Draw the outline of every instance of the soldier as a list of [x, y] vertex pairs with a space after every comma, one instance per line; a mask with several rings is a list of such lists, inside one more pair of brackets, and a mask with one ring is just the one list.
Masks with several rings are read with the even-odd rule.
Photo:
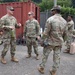
[[66, 43], [67, 49], [63, 52], [68, 53], [70, 52], [70, 46], [73, 41], [73, 37], [74, 25], [73, 17], [74, 16], [70, 15], [68, 17], [67, 28], [68, 26], [68, 38]]
[[0, 21], [0, 28], [3, 28], [4, 32], [3, 33], [3, 38], [4, 48], [1, 55], [1, 62], [4, 64], [6, 64], [6, 62], [5, 58], [4, 58], [9, 48], [9, 44], [10, 46], [11, 60], [11, 61], [16, 62], [18, 62], [18, 59], [13, 56], [15, 56], [16, 46], [16, 41], [15, 32], [15, 28], [19, 28], [21, 26], [20, 22], [19, 24], [17, 24], [17, 20], [16, 19], [13, 15], [14, 9], [12, 6], [7, 6], [7, 14], [2, 17]]
[[33, 46], [35, 54], [36, 54], [36, 59], [38, 60], [39, 59], [38, 56], [39, 55], [38, 52], [38, 44], [37, 39], [39, 38], [40, 32], [40, 26], [37, 20], [34, 19], [34, 13], [33, 12], [29, 12], [28, 15], [29, 20], [26, 21], [24, 29], [24, 36], [26, 39], [26, 44], [28, 49], [27, 53], [28, 51], [28, 55], [27, 58], [30, 58], [31, 57], [32, 47]]
[[56, 75], [56, 72], [59, 67], [60, 61], [60, 53], [62, 45], [63, 42], [65, 42], [63, 41], [67, 39], [67, 29], [66, 25], [67, 27], [66, 23], [67, 23], [62, 17], [60, 14], [60, 7], [59, 6], [53, 7], [52, 11], [51, 9], [52, 13], [52, 17], [48, 18], [46, 23], [44, 32], [42, 38], [42, 40], [45, 42], [41, 44], [44, 44], [43, 53], [42, 63], [39, 65], [38, 70], [39, 72], [43, 74], [44, 72], [45, 65], [47, 61], [49, 55], [52, 50], [53, 50], [53, 65], [51, 71], [50, 69], [50, 74], [52, 75]]

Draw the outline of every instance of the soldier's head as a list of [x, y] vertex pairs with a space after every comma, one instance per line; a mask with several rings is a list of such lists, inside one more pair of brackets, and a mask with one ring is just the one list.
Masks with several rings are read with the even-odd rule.
[[33, 19], [34, 15], [35, 14], [31, 11], [29, 12], [28, 13], [28, 17], [29, 19]]
[[9, 15], [13, 15], [14, 9], [12, 6], [7, 6], [7, 12]]
[[72, 15], [68, 15], [67, 20], [70, 21], [74, 18], [73, 17]]
[[61, 6], [57, 5], [58, 6], [53, 7], [51, 10], [52, 15], [56, 14], [57, 12], [59, 14], [61, 11]]

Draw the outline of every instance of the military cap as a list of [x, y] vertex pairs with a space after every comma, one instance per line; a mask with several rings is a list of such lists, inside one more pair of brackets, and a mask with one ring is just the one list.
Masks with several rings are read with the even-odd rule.
[[33, 15], [35, 14], [31, 11], [27, 13], [29, 14], [27, 15]]
[[59, 10], [60, 11], [61, 10], [61, 6], [57, 5], [58, 6], [54, 6], [51, 10], [51, 11], [55, 10]]
[[7, 10], [8, 9], [12, 11], [14, 11], [14, 8], [11, 6], [7, 6]]

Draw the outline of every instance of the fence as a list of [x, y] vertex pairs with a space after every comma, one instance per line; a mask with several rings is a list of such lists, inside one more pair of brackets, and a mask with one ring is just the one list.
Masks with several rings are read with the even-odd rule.
[[44, 30], [45, 25], [46, 21], [51, 15], [51, 13], [47, 11], [45, 12], [41, 12], [40, 15], [40, 25], [43, 30]]

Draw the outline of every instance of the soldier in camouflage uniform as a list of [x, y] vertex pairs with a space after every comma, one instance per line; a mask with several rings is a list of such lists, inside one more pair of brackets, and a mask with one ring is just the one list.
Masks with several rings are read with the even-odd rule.
[[65, 52], [69, 53], [70, 51], [70, 45], [73, 41], [73, 36], [74, 26], [73, 17], [74, 16], [70, 15], [68, 17], [67, 28], [68, 26], [68, 38], [66, 43], [67, 49], [63, 52]]
[[10, 46], [11, 60], [11, 61], [18, 62], [18, 61], [19, 60], [14, 57], [16, 49], [16, 39], [15, 32], [15, 28], [19, 28], [21, 26], [20, 22], [18, 25], [16, 19], [17, 18], [13, 17], [14, 8], [11, 6], [7, 6], [7, 14], [2, 17], [0, 21], [0, 28], [3, 28], [4, 32], [3, 30], [3, 38], [4, 48], [1, 55], [1, 62], [4, 64], [6, 64], [6, 60], [4, 58], [9, 48], [9, 44]]
[[28, 50], [28, 54], [27, 58], [30, 58], [31, 57], [32, 47], [33, 46], [35, 54], [36, 54], [36, 59], [38, 60], [39, 59], [38, 56], [39, 55], [38, 52], [38, 44], [37, 39], [41, 37], [39, 36], [40, 34], [40, 26], [38, 22], [38, 21], [33, 18], [34, 14], [33, 12], [29, 12], [28, 15], [29, 20], [27, 20], [24, 28], [24, 36], [26, 39], [26, 43]]
[[28, 54], [27, 58], [30, 58], [31, 57], [32, 47], [33, 46], [35, 54], [36, 54], [36, 58], [38, 61], [38, 54], [39, 56], [38, 51], [38, 44], [37, 39], [39, 38], [40, 32], [40, 26], [38, 22], [38, 21], [33, 18], [34, 14], [33, 12], [29, 12], [28, 15], [29, 20], [26, 21], [24, 29], [24, 36], [26, 39], [26, 43], [28, 50]]
[[47, 61], [48, 57], [52, 50], [53, 50], [53, 65], [51, 71], [50, 69], [50, 74], [52, 75], [56, 75], [56, 72], [59, 67], [60, 61], [60, 54], [62, 45], [65, 39], [66, 41], [67, 37], [67, 26], [66, 28], [67, 24], [66, 26], [67, 23], [62, 17], [60, 14], [60, 8], [61, 7], [57, 6], [53, 8], [52, 11], [53, 16], [49, 18], [48, 18], [46, 23], [44, 32], [42, 38], [43, 41], [45, 41], [44, 45], [43, 54], [42, 63], [39, 65], [38, 70], [40, 73], [44, 73], [44, 68]]

